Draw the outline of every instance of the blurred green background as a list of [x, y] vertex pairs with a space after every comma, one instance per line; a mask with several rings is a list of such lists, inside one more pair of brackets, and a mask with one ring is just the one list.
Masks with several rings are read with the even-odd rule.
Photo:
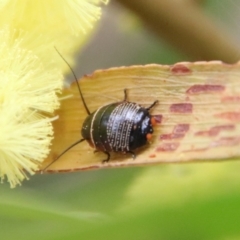
[[[10, 190], [8, 183], [2, 184], [0, 190], [0, 221], [1, 239], [36, 239], [117, 239], [137, 239], [141, 240], [150, 239], [206, 239], [235, 240], [240, 239], [240, 162], [236, 161], [229, 162], [178, 164], [165, 164], [154, 166], [103, 170], [62, 174], [38, 174], [23, 182], [22, 186]], [[171, 64], [180, 61], [193, 60], [190, 56], [185, 55], [169, 44], [163, 39], [156, 38], [130, 11], [120, 6], [117, 2], [113, 2], [103, 10], [103, 17], [98, 28], [92, 38], [79, 55], [76, 71], [78, 76], [91, 72], [97, 69], [115, 66], [152, 63]], [[203, 2], [200, 7], [204, 13], [212, 18], [214, 22], [229, 32], [237, 42], [240, 31], [238, 19], [240, 15], [240, 1], [228, 1], [208, 0]]]

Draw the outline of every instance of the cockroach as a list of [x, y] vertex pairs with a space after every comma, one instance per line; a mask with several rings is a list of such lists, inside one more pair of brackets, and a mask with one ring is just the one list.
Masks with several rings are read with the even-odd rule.
[[127, 89], [124, 89], [124, 99], [121, 101], [102, 106], [92, 113], [89, 111], [76, 76], [72, 68], [56, 48], [55, 49], [70, 69], [75, 79], [83, 105], [88, 115], [83, 123], [81, 132], [82, 138], [68, 147], [51, 163], [42, 171], [44, 171], [70, 149], [85, 140], [97, 151], [103, 152], [108, 156], [101, 162], [108, 162], [110, 159], [110, 152], [118, 152], [131, 154], [133, 159], [136, 157], [134, 150], [143, 146], [151, 139], [153, 132], [153, 127], [156, 122], [154, 117], [150, 115], [149, 111], [156, 105], [158, 101], [154, 101], [149, 107], [145, 108], [136, 103], [127, 101]]

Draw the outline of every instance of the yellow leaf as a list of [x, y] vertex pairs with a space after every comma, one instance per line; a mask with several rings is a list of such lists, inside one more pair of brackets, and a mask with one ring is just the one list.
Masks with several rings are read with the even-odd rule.
[[[154, 129], [154, 135], [151, 143], [136, 151], [137, 157], [133, 160], [130, 154], [112, 153], [109, 163], [101, 163], [105, 156], [101, 153], [93, 153], [93, 149], [85, 141], [71, 149], [52, 165], [48, 167], [46, 171], [71, 171], [75, 170], [127, 166], [172, 162], [200, 161], [218, 160], [239, 157], [240, 153], [240, 86], [239, 82], [240, 72], [240, 64], [230, 65], [215, 61], [216, 62], [198, 62], [192, 63], [182, 62], [171, 66], [154, 64], [150, 65], [114, 68], [105, 70], [99, 70], [82, 78], [79, 82], [86, 102], [91, 112], [104, 105], [123, 100], [124, 96], [123, 89], [128, 89], [128, 100], [147, 107], [157, 99], [160, 103], [152, 109], [151, 113], [155, 118], [158, 124]], [[71, 88], [65, 91], [65, 95], [70, 94], [75, 96], [62, 102], [62, 106], [59, 112], [59, 120], [55, 122], [55, 136], [51, 154], [42, 167], [42, 169], [56, 158], [64, 149], [77, 140], [82, 138], [80, 134], [83, 122], [87, 115], [79, 96], [75, 82]]]

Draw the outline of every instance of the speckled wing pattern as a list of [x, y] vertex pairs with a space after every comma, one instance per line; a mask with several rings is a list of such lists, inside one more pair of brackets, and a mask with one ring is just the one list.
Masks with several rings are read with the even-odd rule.
[[[130, 134], [133, 126], [134, 120], [135, 117], [140, 108], [140, 106], [134, 103], [127, 102], [123, 102], [116, 107], [111, 114], [109, 118], [107, 129], [107, 135], [108, 141], [111, 147], [114, 151], [129, 151]], [[118, 147], [121, 146], [120, 148]]]

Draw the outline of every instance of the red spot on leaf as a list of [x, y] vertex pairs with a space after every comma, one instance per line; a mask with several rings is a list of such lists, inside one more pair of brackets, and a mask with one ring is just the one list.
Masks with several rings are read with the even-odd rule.
[[183, 138], [188, 131], [190, 126], [188, 125], [190, 124], [179, 124], [175, 126], [172, 133], [168, 134], [163, 134], [160, 136], [160, 140], [165, 140], [176, 139]]
[[222, 131], [231, 131], [235, 129], [235, 126], [232, 124], [228, 124], [230, 125], [221, 125], [213, 127], [209, 130], [205, 131], [200, 131], [195, 133], [196, 136], [205, 136], [212, 137], [216, 136]]
[[225, 90], [225, 86], [221, 85], [210, 85], [206, 84], [204, 85], [194, 85], [192, 86], [188, 89], [187, 89], [186, 93], [189, 94], [201, 94], [206, 93], [204, 94], [209, 93], [216, 93], [223, 92]]
[[155, 158], [156, 156], [156, 154], [153, 154], [149, 155], [149, 158]]
[[233, 122], [239, 122], [240, 120], [240, 112], [224, 112], [222, 113], [213, 115], [218, 118], [223, 118], [229, 120]]
[[171, 72], [176, 75], [183, 75], [190, 74], [191, 72], [191, 71], [188, 67], [183, 64], [175, 64], [177, 65], [173, 65], [171, 68]]
[[239, 145], [240, 143], [240, 137], [223, 137], [218, 140], [211, 143], [210, 147], [214, 147], [227, 146], [232, 146]]
[[156, 123], [160, 124], [162, 121], [163, 116], [161, 115], [152, 115], [155, 119]]
[[160, 135], [160, 140], [168, 140], [172, 139], [172, 134], [164, 134]]
[[177, 150], [178, 146], [179, 148], [180, 143], [176, 142], [171, 142], [173, 143], [164, 143], [158, 147], [157, 147], [156, 151], [161, 152], [171, 152]]
[[206, 130], [207, 131], [199, 131], [195, 133], [195, 136], [209, 136], [210, 135], [210, 131]]
[[178, 103], [176, 104], [172, 104], [170, 107], [170, 112], [177, 113], [192, 113], [192, 111], [193, 107], [191, 103]]
[[236, 103], [240, 102], [240, 96], [226, 96], [224, 97], [220, 100], [224, 103]]
[[195, 148], [192, 149], [182, 151], [184, 152], [202, 152], [207, 150], [210, 149], [206, 147], [204, 148], [199, 148], [193, 149]]
[[188, 124], [178, 124], [178, 125], [174, 127], [173, 134], [184, 134], [184, 136], [186, 132], [188, 132], [190, 125]]

